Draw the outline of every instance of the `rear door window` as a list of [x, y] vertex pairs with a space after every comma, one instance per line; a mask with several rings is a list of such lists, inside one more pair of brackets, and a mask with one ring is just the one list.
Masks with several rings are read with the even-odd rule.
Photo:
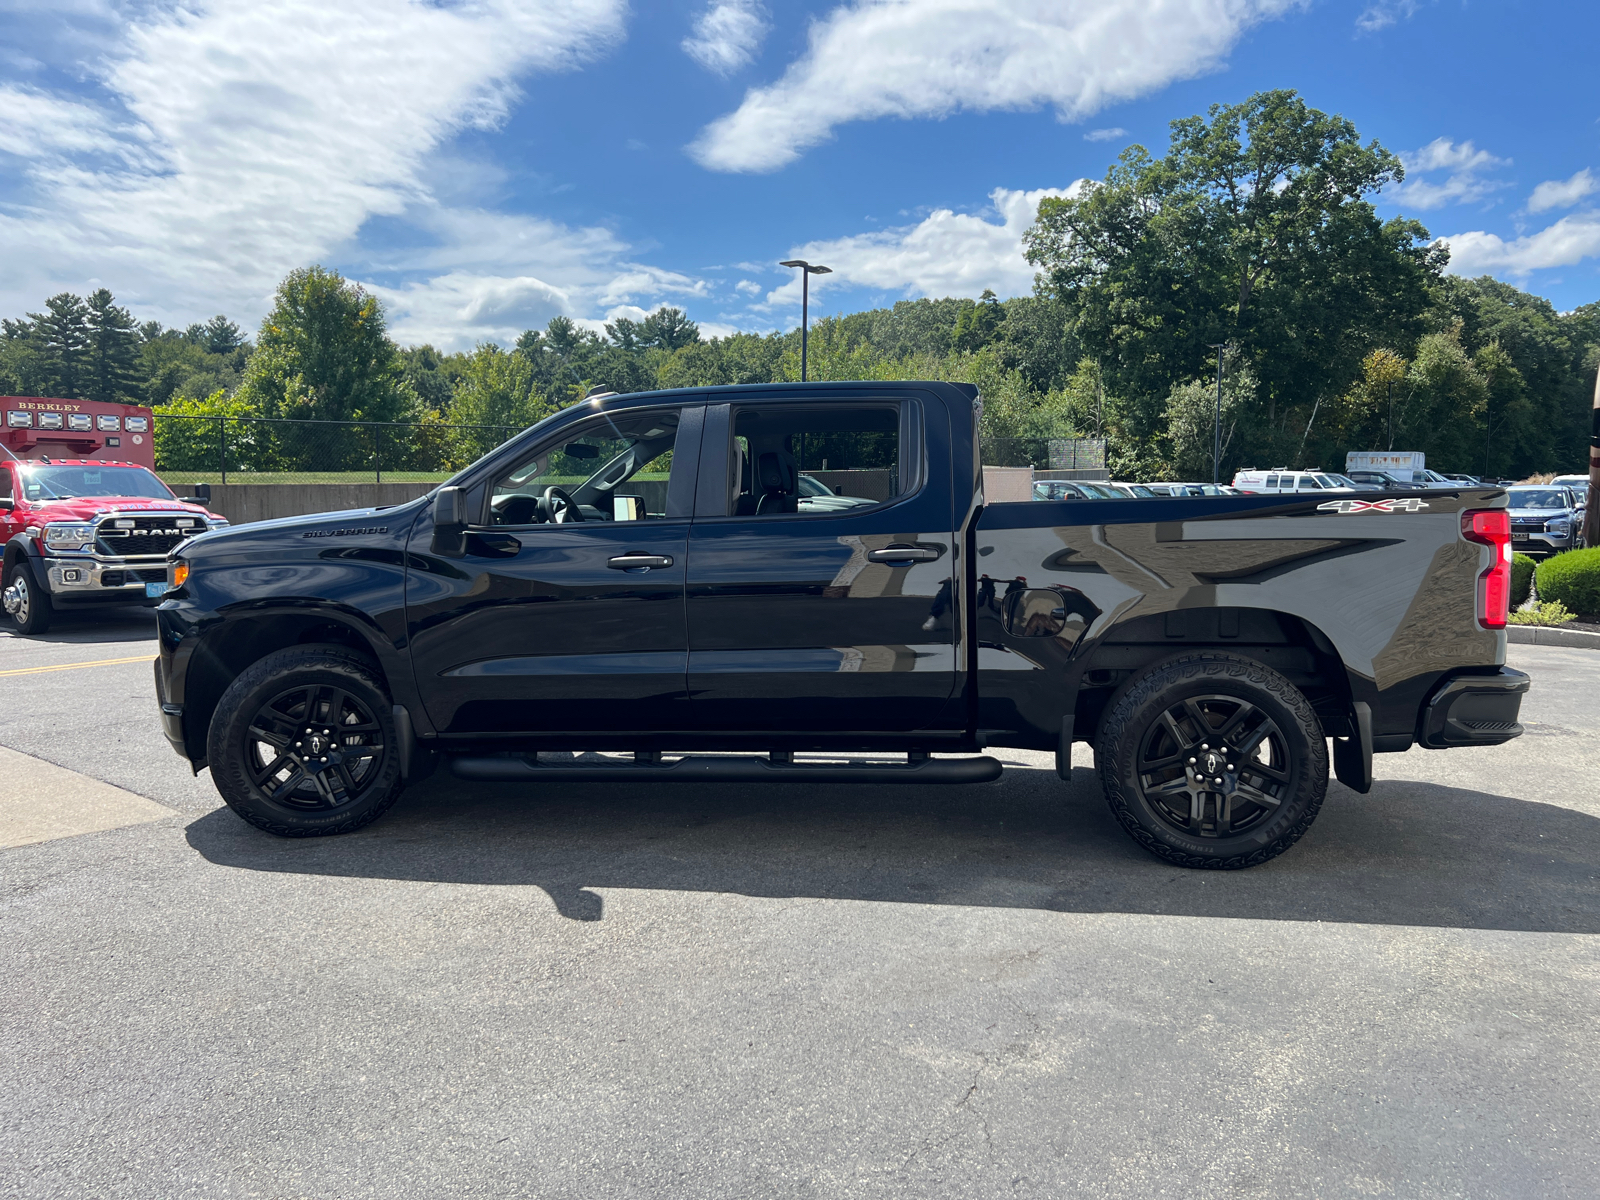
[[902, 462], [902, 409], [898, 403], [847, 405], [774, 404], [735, 408], [732, 415], [733, 442], [729, 458], [729, 497], [726, 515], [748, 517], [818, 517], [862, 510], [894, 500], [909, 490]]

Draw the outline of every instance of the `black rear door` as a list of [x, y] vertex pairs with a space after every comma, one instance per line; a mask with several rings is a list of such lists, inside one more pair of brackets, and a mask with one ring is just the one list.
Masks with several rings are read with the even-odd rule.
[[879, 393], [852, 400], [834, 395], [718, 405], [708, 408], [687, 582], [690, 706], [696, 728], [704, 730], [861, 733], [961, 726], [958, 704], [951, 703], [957, 680], [957, 556], [948, 480], [929, 480], [928, 462], [948, 463], [948, 418], [936, 400]]

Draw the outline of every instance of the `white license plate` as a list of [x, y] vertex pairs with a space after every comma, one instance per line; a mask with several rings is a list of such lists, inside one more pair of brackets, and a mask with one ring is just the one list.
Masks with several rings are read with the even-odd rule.
[[168, 584], [165, 581], [161, 582], [148, 582], [145, 584], [147, 597], [156, 598], [163, 596], [168, 589]]

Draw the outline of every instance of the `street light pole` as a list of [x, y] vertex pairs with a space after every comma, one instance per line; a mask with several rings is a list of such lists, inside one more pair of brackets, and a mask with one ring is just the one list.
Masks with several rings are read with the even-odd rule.
[[1218, 368], [1214, 426], [1213, 481], [1214, 486], [1220, 486], [1220, 411], [1222, 395], [1223, 373], [1223, 352], [1229, 343], [1211, 344], [1209, 347], [1217, 351]]
[[802, 364], [801, 379], [804, 383], [808, 378], [808, 319], [809, 279], [810, 275], [832, 273], [832, 269], [826, 266], [810, 264], [803, 260], [790, 260], [779, 263], [782, 267], [802, 269]]

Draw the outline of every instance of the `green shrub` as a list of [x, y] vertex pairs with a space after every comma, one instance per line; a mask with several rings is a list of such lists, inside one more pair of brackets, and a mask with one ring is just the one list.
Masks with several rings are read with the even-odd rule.
[[1514, 555], [1512, 562], [1510, 607], [1514, 610], [1521, 607], [1529, 599], [1536, 562], [1532, 557], [1520, 553]]
[[1600, 546], [1563, 553], [1550, 557], [1537, 568], [1536, 579], [1540, 600], [1558, 601], [1574, 612], [1585, 615], [1600, 614]]
[[1521, 625], [1558, 626], [1574, 620], [1577, 615], [1570, 611], [1559, 601], [1550, 601], [1540, 600], [1532, 609], [1510, 613], [1508, 619], [1511, 624]]

